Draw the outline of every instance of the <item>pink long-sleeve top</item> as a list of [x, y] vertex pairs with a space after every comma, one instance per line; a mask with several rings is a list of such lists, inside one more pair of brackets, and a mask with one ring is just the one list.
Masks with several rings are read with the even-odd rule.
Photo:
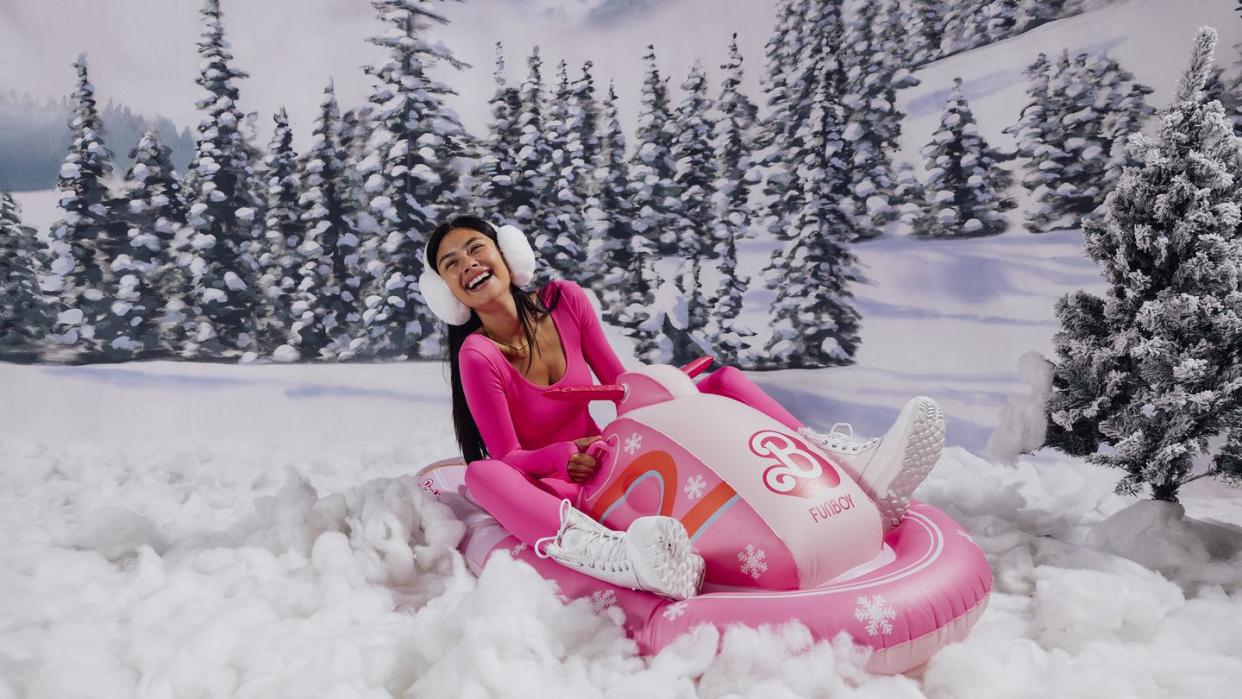
[[459, 350], [459, 367], [466, 400], [489, 454], [532, 476], [567, 478], [567, 461], [578, 449], [572, 440], [600, 433], [600, 429], [591, 416], [586, 402], [553, 400], [542, 394], [551, 387], [594, 384], [590, 371], [603, 383], [613, 383], [624, 370], [622, 363], [606, 340], [598, 317], [583, 289], [570, 280], [553, 280], [543, 289], [545, 306], [558, 289], [561, 297], [550, 314], [560, 337], [566, 360], [565, 374], [550, 386], [541, 386], [532, 382], [510, 363], [494, 343], [480, 333], [468, 336]]

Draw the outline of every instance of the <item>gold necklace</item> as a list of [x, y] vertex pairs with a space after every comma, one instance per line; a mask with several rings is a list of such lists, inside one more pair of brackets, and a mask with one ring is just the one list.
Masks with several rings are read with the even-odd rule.
[[492, 338], [485, 328], [483, 333], [491, 340], [497, 344], [510, 349], [519, 357], [524, 357], [526, 356], [525, 352], [529, 349], [529, 343], [524, 344], [520, 347], [501, 342]]

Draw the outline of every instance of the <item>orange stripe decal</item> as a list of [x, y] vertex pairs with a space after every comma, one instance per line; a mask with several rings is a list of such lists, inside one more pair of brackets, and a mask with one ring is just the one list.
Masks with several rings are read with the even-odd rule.
[[676, 465], [671, 455], [663, 451], [653, 451], [642, 455], [627, 466], [600, 495], [590, 506], [588, 514], [597, 521], [611, 506], [624, 496], [631, 485], [640, 477], [652, 471], [660, 475], [664, 485], [659, 514], [666, 516], [671, 516], [678, 486]]
[[683, 524], [689, 536], [693, 537], [700, 527], [710, 519], [719, 509], [723, 505], [737, 494], [727, 483], [721, 482], [707, 494], [681, 518]]

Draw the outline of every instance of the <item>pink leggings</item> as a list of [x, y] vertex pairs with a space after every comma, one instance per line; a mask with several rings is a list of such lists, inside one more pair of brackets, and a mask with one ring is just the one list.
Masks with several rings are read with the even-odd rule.
[[[559, 509], [561, 500], [567, 498], [575, 502], [581, 486], [565, 480], [553, 478], [537, 479], [498, 459], [481, 459], [468, 464], [464, 478], [472, 498], [483, 507], [507, 530], [522, 542], [533, 545], [538, 538], [555, 535], [560, 526]], [[753, 407], [794, 430], [804, 425], [739, 371], [733, 366], [725, 366], [704, 378], [696, 384], [700, 392], [728, 397]]]

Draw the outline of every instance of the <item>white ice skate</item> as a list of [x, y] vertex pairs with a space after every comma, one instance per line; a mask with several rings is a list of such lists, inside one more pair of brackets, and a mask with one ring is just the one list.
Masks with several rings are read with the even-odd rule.
[[[897, 526], [908, 510], [910, 496], [938, 461], [944, 444], [945, 424], [943, 411], [932, 398], [920, 396], [911, 400], [904, 406], [895, 423], [882, 437], [865, 440], [854, 438], [852, 427], [844, 423], [837, 423], [827, 435], [817, 433], [805, 427], [798, 432], [826, 454], [832, 462], [841, 466], [855, 479], [880, 510], [885, 533]], [[843, 426], [849, 430], [848, 434], [838, 429]]]
[[536, 554], [542, 558], [550, 557], [562, 565], [608, 583], [633, 589], [648, 591], [678, 600], [697, 595], [704, 574], [704, 560], [692, 551], [685, 528], [677, 519], [664, 516], [648, 516], [635, 519], [625, 532], [613, 531], [571, 506], [570, 500], [562, 500], [560, 514], [560, 529], [556, 535], [538, 540], [534, 548]]

